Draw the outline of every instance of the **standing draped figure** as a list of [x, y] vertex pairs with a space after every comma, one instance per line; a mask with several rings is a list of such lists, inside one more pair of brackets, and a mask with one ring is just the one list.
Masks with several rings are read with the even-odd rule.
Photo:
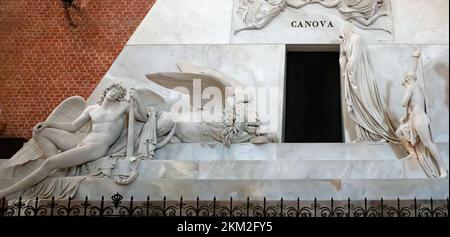
[[351, 26], [347, 22], [344, 26], [340, 36], [343, 41], [341, 47], [340, 65], [343, 76], [345, 91], [345, 99], [349, 116], [354, 121], [357, 138], [354, 142], [389, 142], [398, 143], [399, 139], [395, 136], [396, 125], [390, 117], [379, 91], [375, 77], [371, 58], [364, 39], [355, 33]]

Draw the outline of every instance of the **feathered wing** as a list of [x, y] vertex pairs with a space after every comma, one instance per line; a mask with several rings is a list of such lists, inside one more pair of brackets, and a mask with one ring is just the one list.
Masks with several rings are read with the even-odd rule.
[[246, 21], [246, 20], [250, 5], [254, 4], [248, 0], [239, 0], [236, 11], [238, 18], [241, 22], [244, 27], [247, 22]]
[[136, 88], [136, 91], [140, 97], [142, 102], [145, 107], [155, 107], [161, 110], [165, 111], [170, 109], [170, 105], [162, 96], [155, 92], [151, 90], [144, 88]]
[[226, 96], [232, 96], [233, 94], [226, 93], [227, 88], [235, 90], [239, 88], [246, 88], [245, 85], [221, 73], [208, 68], [203, 67], [195, 65], [187, 64], [179, 64], [178, 67], [181, 72], [158, 73], [146, 75], [148, 79], [164, 87], [169, 89], [173, 89], [178, 87], [182, 87], [187, 89], [191, 100], [191, 105], [193, 105], [193, 100], [195, 91], [194, 90], [194, 80], [199, 79], [201, 80], [201, 90], [197, 93], [202, 93], [205, 89], [209, 87], [213, 87], [219, 89], [222, 94], [223, 104], [225, 104]]
[[178, 64], [178, 67], [181, 72], [190, 73], [195, 73], [202, 74], [210, 76], [212, 80], [215, 80], [219, 82], [224, 87], [231, 87], [236, 88], [241, 87], [245, 87], [245, 85], [240, 82], [233, 79], [217, 71], [204, 67], [198, 65], [188, 64]]
[[[49, 116], [46, 121], [70, 122], [78, 118], [87, 106], [85, 99], [79, 96], [75, 96], [69, 98], [65, 100], [59, 105], [56, 108]], [[19, 166], [27, 163], [44, 157], [44, 155], [35, 141], [32, 139], [25, 144], [23, 148], [19, 151], [5, 163], [4, 167], [6, 168]], [[90, 122], [75, 133], [82, 137], [88, 133], [90, 129]]]

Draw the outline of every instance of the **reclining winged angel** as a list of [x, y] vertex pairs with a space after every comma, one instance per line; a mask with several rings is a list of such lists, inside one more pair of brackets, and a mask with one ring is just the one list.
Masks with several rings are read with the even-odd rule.
[[[249, 104], [251, 96], [237, 102], [235, 90], [246, 87], [243, 84], [220, 73], [207, 68], [194, 65], [178, 65], [180, 72], [175, 72], [148, 74], [147, 78], [159, 85], [171, 90], [181, 87], [186, 89], [184, 93], [192, 104], [195, 89], [193, 85], [194, 80], [201, 80], [201, 90], [212, 87], [217, 88], [224, 96], [231, 87], [232, 92], [222, 98], [222, 104], [225, 108], [222, 113], [220, 121], [179, 122], [168, 109], [173, 105], [157, 93], [146, 88], [130, 89], [127, 98], [127, 89], [119, 84], [113, 84], [106, 88], [97, 104], [90, 105], [81, 97], [77, 96], [69, 98], [60, 104], [51, 114], [45, 122], [38, 123], [33, 129], [33, 138], [17, 153], [6, 163], [6, 167], [20, 169], [23, 165], [40, 160], [42, 162], [39, 167], [18, 182], [7, 188], [0, 191], [0, 198], [34, 187], [33, 195], [36, 196], [61, 185], [61, 179], [51, 183], [47, 178], [59, 173], [62, 177], [73, 176], [90, 176], [115, 178], [112, 171], [118, 159], [152, 159], [156, 150], [170, 143], [188, 143], [221, 142], [228, 146], [232, 143], [239, 143], [250, 142], [256, 144], [277, 142], [276, 135], [259, 133], [260, 123], [257, 114], [249, 110], [245, 119], [241, 121], [236, 119], [236, 107], [240, 104]], [[194, 108], [187, 112], [188, 117], [202, 112], [202, 108]], [[81, 179], [69, 185], [76, 186], [83, 180]], [[116, 179], [117, 184], [128, 184], [129, 182], [121, 183]], [[75, 186], [65, 189], [76, 190]]]

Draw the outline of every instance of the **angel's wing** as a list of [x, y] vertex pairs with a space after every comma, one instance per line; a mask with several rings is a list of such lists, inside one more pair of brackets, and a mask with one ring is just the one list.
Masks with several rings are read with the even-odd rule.
[[[86, 107], [86, 103], [85, 99], [79, 96], [75, 96], [67, 99], [62, 102], [49, 116], [46, 121], [70, 122], [74, 120], [79, 117]], [[4, 168], [14, 167], [16, 166], [23, 165], [27, 163], [44, 157], [44, 155], [35, 141], [32, 139], [25, 144], [23, 148], [19, 151], [5, 163]], [[90, 129], [90, 123], [77, 131], [77, 135], [84, 136]]]
[[168, 110], [170, 109], [170, 105], [162, 96], [155, 92], [151, 90], [144, 88], [136, 88], [136, 91], [141, 98], [142, 102], [145, 107], [155, 107], [161, 110]]
[[195, 73], [207, 75], [211, 77], [211, 79], [215, 80], [221, 84], [225, 87], [231, 87], [236, 88], [240, 87], [242, 88], [246, 86], [240, 82], [233, 79], [217, 71], [204, 67], [198, 65], [188, 64], [178, 64], [178, 67], [181, 72], [191, 73]]
[[202, 93], [205, 88], [212, 87], [219, 89], [222, 94], [223, 105], [224, 104], [227, 96], [233, 96], [234, 94], [227, 91], [231, 89], [235, 91], [236, 89], [241, 88], [245, 88], [245, 85], [219, 72], [203, 67], [195, 65], [185, 64], [179, 64], [178, 66], [181, 72], [177, 73], [169, 72], [171, 73], [162, 73], [150, 74], [146, 75], [148, 79], [160, 85], [169, 89], [173, 89], [178, 87], [182, 87], [187, 89], [191, 100], [191, 104], [193, 104], [194, 92], [194, 79], [201, 79], [201, 87], [199, 92]]
[[236, 16], [238, 20], [235, 23], [234, 30], [234, 34], [236, 34], [244, 30], [251, 29], [250, 25], [252, 24], [252, 21], [249, 16], [250, 14], [251, 9], [250, 8], [253, 3], [248, 0], [239, 0], [238, 4], [236, 8]]

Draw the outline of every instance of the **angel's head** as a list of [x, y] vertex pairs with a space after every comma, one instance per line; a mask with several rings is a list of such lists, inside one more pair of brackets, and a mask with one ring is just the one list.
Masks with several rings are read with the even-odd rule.
[[105, 99], [111, 102], [115, 102], [114, 101], [118, 102], [123, 101], [126, 95], [127, 91], [126, 89], [119, 84], [113, 83], [115, 84], [113, 84], [104, 90], [102, 95], [98, 102], [100, 104], [102, 104]]
[[357, 35], [353, 27], [350, 23], [346, 22], [342, 28], [340, 33], [339, 37], [341, 41], [341, 42], [344, 46], [349, 44], [350, 39], [354, 36]]

